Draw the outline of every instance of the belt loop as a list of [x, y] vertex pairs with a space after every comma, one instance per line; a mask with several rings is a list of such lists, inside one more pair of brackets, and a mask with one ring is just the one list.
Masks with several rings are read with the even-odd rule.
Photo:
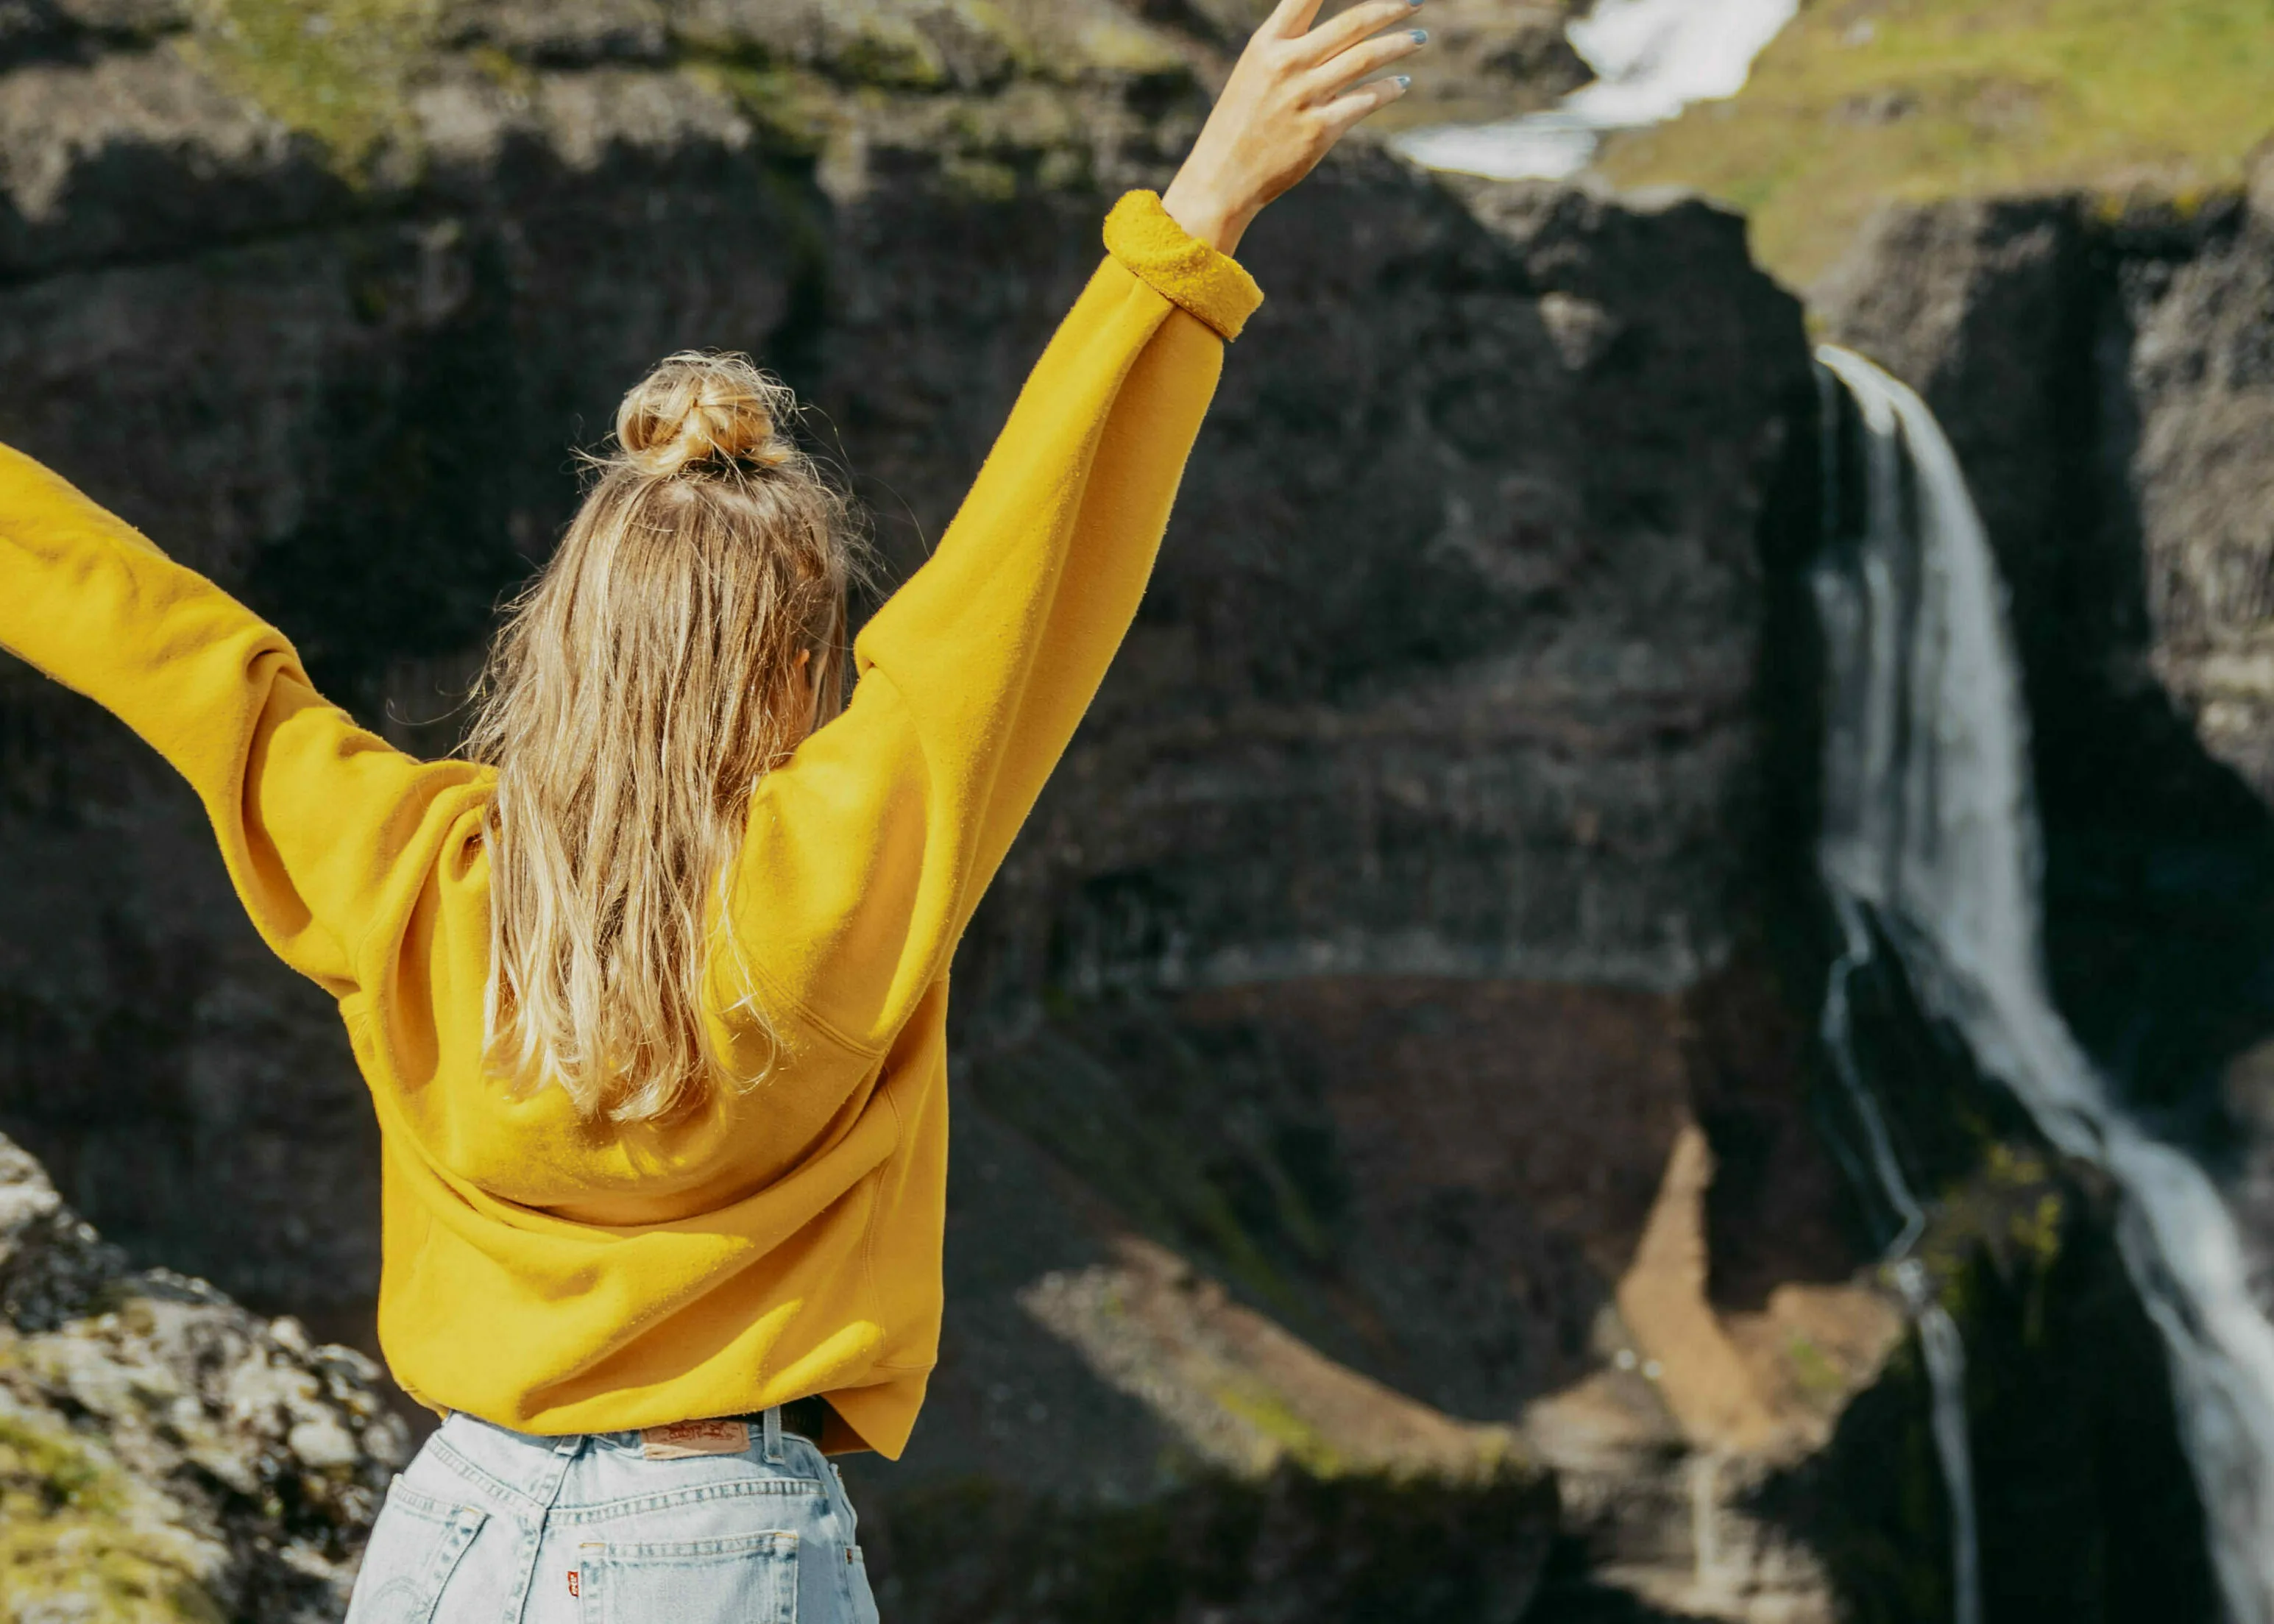
[[767, 1408], [763, 1413], [762, 1420], [764, 1459], [770, 1464], [785, 1464], [786, 1457], [782, 1443], [781, 1410], [779, 1405]]

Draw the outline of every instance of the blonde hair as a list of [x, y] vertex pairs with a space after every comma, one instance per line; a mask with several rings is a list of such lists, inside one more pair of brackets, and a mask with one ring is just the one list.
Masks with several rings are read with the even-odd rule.
[[[596, 475], [552, 560], [512, 605], [483, 677], [465, 753], [498, 771], [486, 840], [491, 867], [492, 966], [486, 1005], [487, 1066], [524, 1091], [557, 1082], [585, 1117], [627, 1123], [667, 1119], [707, 1103], [724, 1067], [705, 1034], [704, 987], [712, 965], [711, 904], [727, 894], [755, 785], [842, 703], [847, 640], [847, 598], [862, 556], [847, 500], [784, 431], [799, 408], [788, 388], [739, 355], [682, 352], [666, 358], [623, 399], [608, 453], [587, 459]], [[773, 1049], [773, 1034], [736, 959], [739, 997]], [[795, 713], [810, 684], [810, 713]]]

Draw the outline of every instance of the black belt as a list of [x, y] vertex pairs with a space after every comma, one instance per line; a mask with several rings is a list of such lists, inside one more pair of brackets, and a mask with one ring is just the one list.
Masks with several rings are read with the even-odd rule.
[[[825, 1398], [817, 1395], [796, 1399], [780, 1406], [782, 1428], [786, 1432], [794, 1433], [818, 1446], [823, 1440], [831, 1409]], [[763, 1414], [750, 1418], [762, 1425]]]

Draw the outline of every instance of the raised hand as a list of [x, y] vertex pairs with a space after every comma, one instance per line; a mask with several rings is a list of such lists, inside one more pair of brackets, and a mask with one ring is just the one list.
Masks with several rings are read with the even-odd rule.
[[1314, 28], [1322, 0], [1284, 0], [1246, 47], [1201, 133], [1163, 200], [1170, 214], [1192, 235], [1228, 253], [1261, 208], [1302, 179], [1351, 127], [1403, 94], [1409, 81], [1403, 74], [1368, 80], [1368, 77], [1421, 48], [1427, 32], [1411, 25], [1421, 0], [1369, 0]]

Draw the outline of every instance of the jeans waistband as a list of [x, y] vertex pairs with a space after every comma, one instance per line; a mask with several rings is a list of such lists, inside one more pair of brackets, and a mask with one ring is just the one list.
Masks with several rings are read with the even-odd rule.
[[646, 1447], [650, 1434], [664, 1429], [552, 1435], [522, 1433], [461, 1411], [452, 1416], [421, 1451], [498, 1510], [525, 1517], [540, 1516], [555, 1505], [573, 1471], [589, 1493], [596, 1481], [610, 1481], [608, 1474], [632, 1468], [639, 1477], [615, 1479], [626, 1492], [636, 1492], [648, 1473], [667, 1470], [681, 1488], [700, 1486], [707, 1479], [742, 1481], [754, 1470], [787, 1484], [803, 1484], [827, 1494], [837, 1487], [817, 1442], [781, 1429], [779, 1410], [759, 1412], [750, 1422], [747, 1443], [717, 1451], [698, 1448], [691, 1455], [658, 1460]]

